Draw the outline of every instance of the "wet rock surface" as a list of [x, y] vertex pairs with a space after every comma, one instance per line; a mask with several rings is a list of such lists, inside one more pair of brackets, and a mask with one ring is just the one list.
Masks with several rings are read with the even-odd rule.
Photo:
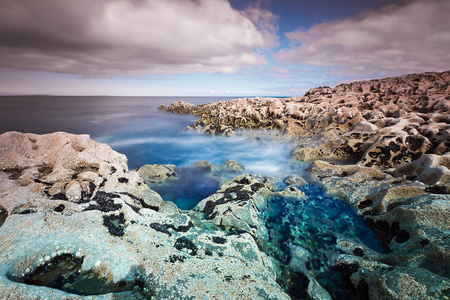
[[[0, 216], [3, 224], [0, 228], [0, 286], [2, 299], [114, 299], [199, 299], [210, 298], [233, 299], [290, 299], [276, 281], [273, 264], [266, 254], [259, 249], [257, 241], [247, 232], [235, 230], [230, 234], [213, 226], [202, 226], [203, 218], [179, 212], [174, 203], [164, 202], [158, 194], [150, 190], [138, 173], [128, 170], [125, 156], [111, 150], [107, 145], [94, 142], [89, 137], [62, 133], [39, 135], [12, 132], [0, 135], [0, 208]], [[254, 194], [248, 194], [245, 198], [250, 202]]]

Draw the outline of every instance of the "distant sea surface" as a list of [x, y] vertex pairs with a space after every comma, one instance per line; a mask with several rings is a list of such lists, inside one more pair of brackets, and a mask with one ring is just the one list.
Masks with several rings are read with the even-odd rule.
[[256, 141], [242, 136], [236, 138], [214, 137], [186, 131], [186, 126], [194, 123], [198, 118], [194, 116], [171, 114], [156, 110], [162, 104], [166, 105], [179, 100], [195, 104], [199, 104], [229, 100], [234, 98], [216, 97], [121, 97], [99, 96], [1, 96], [0, 101], [0, 133], [11, 131], [42, 134], [60, 131], [78, 134], [89, 134], [95, 141], [107, 143], [115, 150], [127, 156], [130, 169], [136, 169], [145, 164], [174, 164], [178, 166], [186, 166], [202, 160], [207, 160], [215, 164], [222, 164], [228, 159], [236, 160], [242, 163], [248, 171], [265, 175], [274, 175], [286, 167], [292, 147], [289, 143]]

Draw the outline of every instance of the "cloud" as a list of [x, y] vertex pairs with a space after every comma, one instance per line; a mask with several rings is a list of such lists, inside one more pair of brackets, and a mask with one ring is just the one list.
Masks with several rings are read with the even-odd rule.
[[285, 34], [292, 41], [292, 47], [280, 50], [276, 55], [277, 59], [286, 63], [312, 66], [331, 67], [329, 74], [345, 76], [376, 75], [390, 75], [430, 71], [442, 71], [450, 69], [450, 0], [418, 0], [416, 1], [407, 1], [402, 5], [388, 5], [377, 11], [366, 12], [357, 18], [341, 20], [330, 23], [324, 23], [316, 25], [307, 30], [299, 30]]
[[232, 73], [241, 68], [267, 63], [264, 58], [257, 49], [267, 49], [277, 44], [274, 19], [265, 11], [256, 7], [251, 11], [237, 11], [225, 0], [39, 0], [0, 0], [0, 67], [78, 74], [87, 77], [104, 77], [120, 75], [163, 74], [207, 72]]

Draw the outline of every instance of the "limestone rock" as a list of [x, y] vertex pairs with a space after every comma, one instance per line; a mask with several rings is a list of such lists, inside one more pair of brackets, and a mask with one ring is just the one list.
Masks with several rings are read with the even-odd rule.
[[196, 124], [215, 128], [206, 132], [222, 131], [228, 126], [238, 129], [277, 129], [282, 134], [297, 137], [298, 146], [293, 153], [292, 158], [300, 160], [310, 160], [323, 159], [347, 163], [359, 162], [366, 166], [375, 165], [384, 168], [391, 168], [416, 160], [423, 154], [444, 154], [450, 150], [450, 108], [449, 93], [450, 71], [445, 72], [416, 74], [339, 85], [334, 88], [320, 87], [309, 90], [303, 97], [296, 97], [279, 99], [275, 98], [244, 98], [200, 105], [186, 110], [184, 103], [174, 104], [172, 108], [165, 110], [174, 112], [187, 111], [200, 117]]
[[186, 114], [191, 114], [195, 109], [195, 105], [182, 101], [178, 101], [171, 104], [167, 107], [166, 107], [163, 105], [162, 105], [157, 109], [160, 110], [165, 111], [169, 111], [173, 113]]
[[233, 160], [227, 160], [225, 163], [225, 168], [230, 171], [237, 173], [242, 172], [246, 169], [245, 168], [242, 164], [237, 161]]
[[201, 161], [194, 163], [194, 167], [198, 168], [207, 172], [212, 172], [216, 170], [216, 167], [211, 163], [205, 160], [204, 160], [202, 161]]
[[259, 244], [263, 243], [264, 237], [264, 229], [259, 214], [260, 210], [266, 205], [266, 201], [269, 196], [274, 194], [266, 184], [267, 180], [259, 176], [244, 174], [238, 176], [231, 180], [224, 183], [216, 193], [201, 201], [192, 211], [202, 213], [201, 222], [210, 224], [228, 229], [241, 231], [249, 233]]
[[173, 179], [177, 176], [177, 169], [175, 165], [168, 164], [164, 165], [158, 164], [150, 164], [140, 167], [137, 171], [144, 180], [146, 184], [157, 183], [161, 183]]
[[[208, 295], [214, 298], [232, 299], [237, 295], [254, 299], [290, 299], [277, 283], [272, 262], [259, 248], [252, 236], [241, 231], [228, 236], [223, 230], [199, 227], [189, 215], [180, 213], [173, 203], [165, 202], [143, 182], [138, 173], [128, 171], [125, 157], [106, 146], [92, 141], [86, 137], [60, 133], [48, 135], [9, 133], [0, 136], [1, 159], [0, 190], [0, 285], [1, 299], [79, 299], [85, 296], [90, 299], [201, 299]], [[247, 222], [254, 220], [243, 211], [235, 215]]]
[[337, 260], [336, 264], [340, 266], [343, 271], [346, 284], [352, 289], [359, 299], [403, 299], [406, 294], [408, 298], [415, 299], [426, 299], [430, 300], [439, 299], [445, 299], [448, 295], [450, 287], [447, 278], [435, 274], [423, 268], [399, 267], [393, 267], [389, 265], [372, 261], [368, 261], [358, 257], [346, 255], [342, 255]]
[[216, 123], [212, 123], [214, 124], [207, 125], [204, 130], [203, 133], [213, 135], [221, 135], [230, 137], [232, 136], [236, 136], [236, 132], [232, 126], [221, 125]]
[[203, 129], [201, 125], [197, 124], [191, 124], [186, 127], [186, 130], [198, 132], [196, 133], [202, 133], [203, 131]]
[[296, 187], [300, 187], [305, 185], [309, 183], [308, 182], [302, 178], [297, 176], [298, 175], [291, 174], [293, 175], [289, 175], [284, 181], [287, 185], [292, 185]]
[[441, 156], [431, 154], [423, 155], [418, 159], [410, 163], [397, 167], [393, 175], [397, 177], [401, 176], [405, 176], [416, 179], [424, 183], [429, 185], [444, 184], [450, 184], [450, 153], [446, 154]]

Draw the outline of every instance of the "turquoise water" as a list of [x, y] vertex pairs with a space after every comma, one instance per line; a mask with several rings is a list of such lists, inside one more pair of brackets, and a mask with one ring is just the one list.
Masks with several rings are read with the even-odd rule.
[[[277, 276], [287, 292], [295, 299], [305, 299], [309, 280], [302, 274], [306, 272], [310, 274], [326, 289], [333, 299], [348, 299], [352, 297], [341, 287], [342, 276], [340, 270], [332, 265], [333, 256], [343, 253], [337, 246], [337, 238], [349, 239], [361, 243], [378, 252], [383, 253], [383, 249], [380, 243], [361, 218], [356, 215], [354, 211], [338, 198], [327, 196], [320, 187], [313, 185], [307, 185], [300, 188], [306, 195], [305, 199], [278, 197], [271, 198], [268, 202], [268, 208], [263, 218], [268, 229], [268, 240], [265, 252], [276, 259], [281, 267], [281, 273]], [[304, 257], [295, 257], [293, 249], [301, 249], [308, 254]], [[292, 264], [291, 260], [297, 262]]]

